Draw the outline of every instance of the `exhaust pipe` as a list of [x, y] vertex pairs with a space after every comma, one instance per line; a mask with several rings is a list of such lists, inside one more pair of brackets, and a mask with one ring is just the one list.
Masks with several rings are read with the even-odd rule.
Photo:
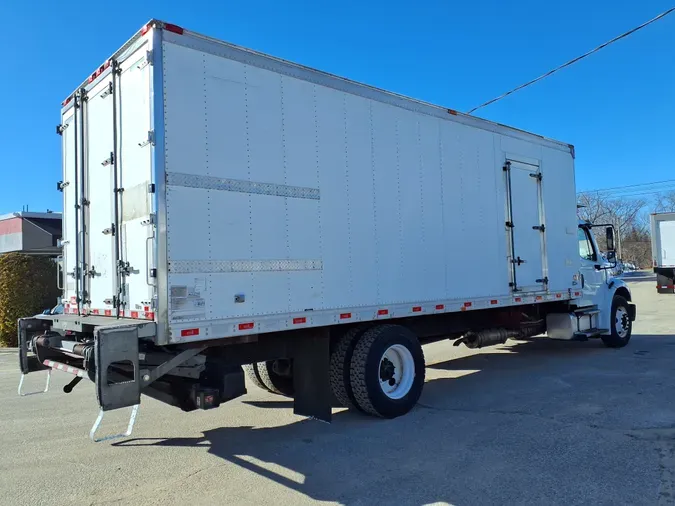
[[510, 338], [521, 337], [521, 332], [517, 330], [508, 330], [501, 328], [497, 329], [490, 329], [477, 332], [469, 332], [454, 342], [454, 346], [458, 346], [464, 344], [471, 349], [476, 349], [505, 343]]

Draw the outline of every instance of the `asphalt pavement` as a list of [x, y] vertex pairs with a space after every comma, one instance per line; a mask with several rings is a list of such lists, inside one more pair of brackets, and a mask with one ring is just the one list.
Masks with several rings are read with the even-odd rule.
[[[515, 342], [477, 352], [443, 342], [425, 347], [428, 369], [424, 394], [416, 410], [396, 420], [379, 420], [336, 409], [332, 425], [293, 416], [291, 402], [250, 386], [248, 395], [212, 411], [185, 413], [144, 396], [133, 436], [117, 443], [90, 443], [87, 434], [98, 412], [92, 383], [82, 383], [69, 395], [60, 390], [72, 377], [54, 371], [50, 393], [19, 398], [15, 393], [19, 377], [15, 352], [0, 353], [0, 505], [127, 505], [303, 504], [321, 502], [353, 505], [494, 504], [531, 505], [658, 505], [675, 503], [675, 296], [657, 295], [652, 279], [638, 276], [629, 282], [639, 309], [632, 342], [622, 350], [607, 349], [598, 341], [568, 343], [543, 340]], [[102, 431], [119, 431], [125, 427], [128, 409], [106, 414]], [[27, 376], [27, 389], [43, 388], [44, 372]]]

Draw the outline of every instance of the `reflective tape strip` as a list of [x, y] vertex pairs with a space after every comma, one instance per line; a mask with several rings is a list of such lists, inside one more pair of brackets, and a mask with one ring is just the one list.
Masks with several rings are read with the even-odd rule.
[[79, 377], [85, 377], [85, 371], [65, 364], [48, 360], [44, 360], [43, 364], [54, 369], [60, 370]]
[[196, 261], [191, 261], [174, 261], [169, 263], [169, 269], [171, 273], [181, 274], [194, 273], [213, 273], [246, 272], [283, 271], [295, 271], [322, 270], [323, 264], [321, 260], [247, 260], [210, 261], [208, 260]]
[[242, 193], [277, 196], [295, 198], [320, 200], [320, 189], [314, 188], [270, 183], [256, 182], [200, 175], [194, 175], [182, 173], [169, 172], [167, 175], [167, 184], [172, 186], [238, 192]]

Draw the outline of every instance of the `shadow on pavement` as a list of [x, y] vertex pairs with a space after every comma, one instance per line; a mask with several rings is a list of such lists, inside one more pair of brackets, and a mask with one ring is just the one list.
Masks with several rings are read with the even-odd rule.
[[[630, 346], [621, 350], [606, 349], [600, 341], [578, 342], [548, 341], [541, 339], [517, 343], [507, 348], [428, 365], [428, 379], [420, 404], [407, 416], [392, 420], [378, 420], [345, 410], [335, 413], [332, 425], [306, 420], [275, 427], [222, 427], [204, 432], [201, 438], [137, 438], [115, 443], [119, 447], [137, 446], [206, 447], [209, 453], [316, 500], [335, 501], [344, 504], [425, 504], [443, 501], [453, 504], [487, 503], [558, 504], [576, 498], [556, 491], [561, 476], [552, 471], [541, 474], [542, 458], [558, 459], [553, 449], [547, 456], [547, 448], [571, 422], [538, 412], [533, 406], [555, 404], [555, 413], [572, 413], [588, 400], [576, 384], [562, 388], [555, 379], [569, 371], [598, 370], [601, 377], [622, 375], [627, 360], [639, 360], [641, 353], [664, 354], [666, 349], [674, 356], [673, 336], [635, 336]], [[598, 448], [578, 443], [567, 435], [566, 450], [580, 459], [582, 468], [565, 471], [595, 479]], [[265, 402], [251, 401], [246, 403], [264, 409], [293, 408], [290, 400]], [[545, 486], [551, 479], [551, 496], [542, 496], [541, 486], [532, 487], [533, 475]], [[605, 395], [591, 400], [610, 410], [612, 399]], [[434, 379], [434, 375], [465, 370], [466, 375]], [[584, 499], [612, 502], [605, 491]]]

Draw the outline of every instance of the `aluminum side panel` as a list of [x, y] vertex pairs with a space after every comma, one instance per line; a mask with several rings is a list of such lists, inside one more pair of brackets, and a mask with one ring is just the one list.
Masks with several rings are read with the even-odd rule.
[[[180, 328], [210, 324], [210, 337], [237, 334], [235, 322], [243, 318], [264, 319], [268, 329], [286, 328], [288, 315], [315, 314], [316, 324], [330, 324], [344, 311], [425, 301], [463, 300], [510, 297], [502, 165], [509, 156], [536, 160], [545, 175], [563, 173], [561, 189], [567, 196], [559, 202], [575, 211], [572, 156], [559, 151], [453, 121], [425, 114], [165, 41], [163, 45], [167, 241], [169, 312], [172, 342], [181, 341]], [[533, 226], [542, 217], [547, 224], [547, 241], [563, 250], [554, 267], [548, 266], [547, 251], [539, 245], [539, 276], [546, 271], [558, 291], [573, 288], [569, 251], [577, 247], [576, 235], [567, 237], [567, 216], [556, 220], [546, 212], [556, 212], [557, 204], [543, 204], [535, 209]], [[563, 263], [563, 274], [554, 273]], [[557, 175], [549, 183], [555, 188]]]
[[578, 240], [577, 240], [578, 218], [576, 212], [576, 191], [574, 169], [574, 163], [569, 154], [553, 149], [543, 148], [540, 167], [543, 177], [541, 184], [543, 198], [541, 204], [546, 227], [545, 234], [545, 265], [544, 275], [549, 278], [548, 288], [552, 291], [581, 288], [573, 279], [580, 269]]

